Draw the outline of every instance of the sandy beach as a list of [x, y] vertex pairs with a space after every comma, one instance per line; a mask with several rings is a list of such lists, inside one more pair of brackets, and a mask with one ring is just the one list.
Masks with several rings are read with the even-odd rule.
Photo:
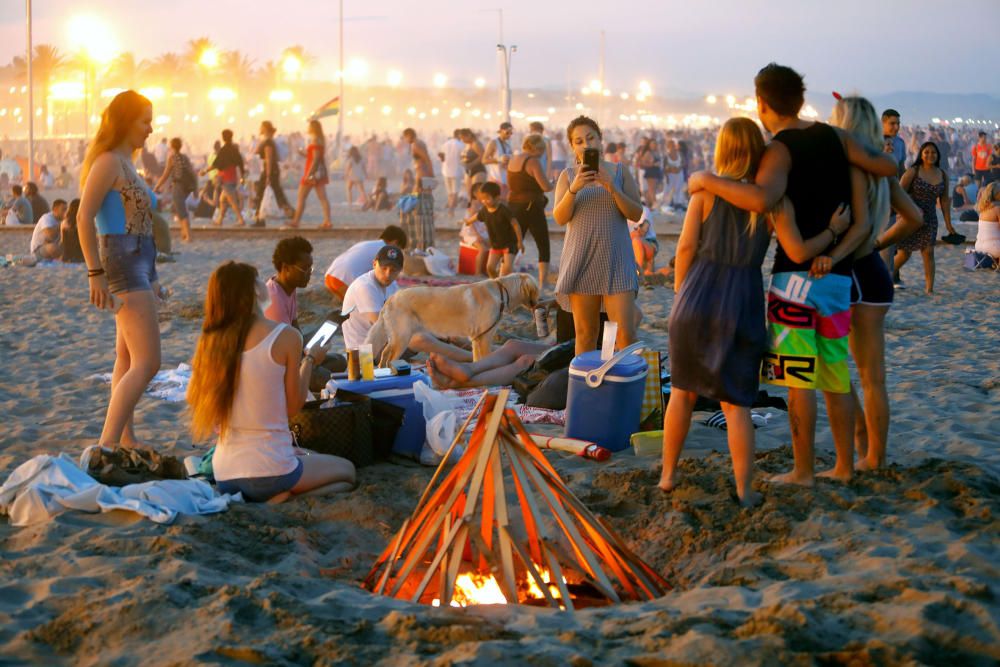
[[[371, 564], [413, 508], [434, 470], [413, 464], [387, 462], [359, 470], [357, 491], [337, 497], [299, 499], [277, 506], [235, 504], [225, 513], [159, 525], [122, 511], [95, 516], [69, 512], [46, 524], [20, 529], [0, 520], [0, 664], [255, 664], [810, 665], [996, 665], [1000, 660], [1000, 369], [996, 332], [1000, 316], [1000, 275], [962, 270], [962, 248], [938, 245], [936, 295], [924, 295], [919, 257], [902, 270], [909, 289], [899, 291], [887, 321], [888, 386], [892, 407], [888, 470], [860, 473], [848, 485], [821, 480], [813, 490], [770, 486], [762, 478], [792, 465], [787, 415], [779, 410], [757, 433], [760, 507], [745, 511], [734, 504], [725, 432], [695, 423], [683, 456], [680, 487], [667, 496], [657, 489], [660, 459], [621, 452], [604, 464], [550, 451], [546, 454], [575, 494], [674, 586], [673, 591], [654, 601], [565, 613], [522, 607], [436, 609], [371, 595], [359, 587]], [[91, 376], [112, 370], [113, 318], [88, 306], [83, 266], [1, 268], [0, 477], [38, 453], [77, 455], [100, 434], [109, 387]], [[266, 277], [277, 234], [196, 234], [194, 244], [175, 243], [176, 261], [156, 267], [173, 294], [160, 315], [164, 370], [190, 361], [199, 330], [204, 286], [214, 266], [230, 258], [254, 263]], [[160, 451], [182, 457], [205, 450], [191, 442], [182, 405], [144, 396], [136, 412], [138, 436]], [[303, 326], [315, 326], [332, 307], [321, 276], [331, 259], [365, 233], [313, 235], [316, 274], [299, 301]], [[643, 340], [664, 353], [673, 289], [660, 285], [640, 289]], [[335, 207], [335, 225], [379, 229], [395, 216], [377, 218]], [[820, 469], [833, 465], [832, 439], [821, 407], [817, 437]], [[26, 252], [28, 234], [0, 233], [0, 255]], [[531, 332], [530, 313], [522, 311], [503, 324], [508, 333]], [[664, 236], [658, 261], [662, 265], [673, 253], [674, 242]], [[455, 254], [458, 238], [447, 233], [440, 247]], [[558, 259], [563, 238], [556, 236], [552, 255]]]

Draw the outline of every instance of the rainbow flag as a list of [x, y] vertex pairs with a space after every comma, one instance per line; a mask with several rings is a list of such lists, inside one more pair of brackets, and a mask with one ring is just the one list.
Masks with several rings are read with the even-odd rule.
[[333, 116], [339, 114], [340, 110], [340, 101], [339, 96], [333, 98], [315, 110], [309, 120], [314, 120], [328, 116]]

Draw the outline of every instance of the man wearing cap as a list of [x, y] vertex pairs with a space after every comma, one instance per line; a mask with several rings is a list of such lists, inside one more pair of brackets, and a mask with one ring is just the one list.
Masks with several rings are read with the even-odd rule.
[[513, 153], [510, 142], [513, 132], [513, 126], [508, 122], [504, 122], [499, 126], [497, 137], [491, 140], [486, 146], [482, 160], [487, 169], [488, 179], [500, 185], [502, 190], [502, 197], [506, 197], [507, 189], [507, 166]]
[[[403, 267], [403, 252], [395, 246], [385, 245], [378, 252], [372, 264], [373, 269], [359, 277], [348, 287], [341, 312], [351, 312], [350, 317], [344, 322], [342, 327], [346, 348], [350, 350], [359, 348], [365, 341], [370, 330], [377, 320], [386, 301], [399, 290], [396, 281]], [[458, 361], [472, 361], [472, 352], [443, 342], [426, 333], [416, 333], [407, 344], [413, 352], [437, 353]]]

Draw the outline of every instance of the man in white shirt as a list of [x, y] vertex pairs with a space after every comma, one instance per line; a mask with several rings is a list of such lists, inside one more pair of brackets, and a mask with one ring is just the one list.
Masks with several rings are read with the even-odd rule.
[[369, 271], [378, 251], [386, 245], [391, 245], [402, 250], [406, 248], [408, 239], [406, 233], [399, 227], [395, 225], [388, 225], [382, 232], [377, 240], [359, 242], [337, 257], [333, 261], [325, 273], [324, 282], [329, 291], [343, 302], [349, 287], [357, 278]]
[[[372, 263], [373, 269], [359, 277], [349, 286], [343, 303], [342, 312], [350, 312], [350, 317], [341, 325], [347, 350], [357, 349], [365, 342], [370, 331], [377, 320], [386, 301], [399, 290], [396, 281], [403, 267], [403, 251], [391, 245], [385, 245], [378, 252]], [[435, 353], [456, 361], [472, 362], [472, 352], [442, 341], [427, 333], [420, 332], [413, 335], [407, 346], [412, 353], [422, 352]]]
[[461, 155], [465, 145], [459, 138], [460, 130], [456, 129], [450, 139], [445, 142], [440, 151], [439, 156], [442, 161], [442, 169], [448, 198], [447, 207], [450, 216], [453, 216], [457, 206], [459, 186], [462, 182], [464, 177], [464, 168], [461, 161]]
[[161, 170], [165, 168], [166, 161], [169, 153], [169, 148], [166, 137], [163, 137], [160, 143], [155, 146], [153, 150], [153, 154]]
[[483, 163], [486, 167], [489, 180], [500, 184], [502, 189], [502, 197], [506, 197], [507, 185], [507, 165], [513, 153], [510, 142], [513, 132], [512, 124], [503, 121], [500, 126], [496, 137], [489, 142], [484, 150]]
[[40, 260], [56, 260], [61, 258], [62, 250], [60, 228], [67, 211], [67, 203], [61, 199], [56, 199], [53, 203], [51, 211], [42, 215], [36, 224], [30, 242], [30, 253]]

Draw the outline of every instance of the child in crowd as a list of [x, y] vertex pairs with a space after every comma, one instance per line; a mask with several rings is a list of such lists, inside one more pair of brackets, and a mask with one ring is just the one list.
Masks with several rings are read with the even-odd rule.
[[521, 230], [509, 209], [500, 201], [501, 189], [498, 184], [491, 182], [484, 182], [478, 192], [477, 198], [482, 205], [478, 213], [465, 219], [464, 223], [469, 226], [478, 220], [484, 223], [488, 232], [490, 248], [486, 268], [487, 273], [491, 278], [502, 277], [513, 272], [514, 259], [517, 253], [524, 250]]
[[387, 190], [387, 181], [386, 177], [382, 176], [377, 179], [375, 186], [366, 202], [364, 203], [363, 210], [371, 210], [378, 211], [391, 210], [392, 206], [391, 200]]
[[478, 199], [478, 195], [483, 183], [473, 183], [470, 188], [471, 199], [466, 211], [467, 219], [473, 219], [472, 223], [465, 222], [460, 232], [460, 239], [462, 243], [477, 248], [477, 254], [475, 266], [477, 275], [487, 275], [487, 263], [490, 248], [488, 231], [485, 224], [478, 219], [478, 214], [482, 206]]
[[652, 226], [652, 215], [650, 209], [644, 205], [642, 217], [637, 221], [629, 221], [630, 236], [636, 263], [644, 275], [652, 275], [655, 270], [655, 256], [658, 251], [658, 241], [655, 231]]
[[[724, 411], [739, 503], [749, 507], [759, 500], [751, 488], [755, 439], [750, 408], [757, 394], [762, 360], [767, 349], [763, 279], [761, 269], [773, 227], [783, 248], [794, 261], [804, 262], [821, 252], [850, 225], [850, 216], [842, 205], [822, 232], [804, 243], [794, 220], [792, 205], [783, 199], [766, 221], [702, 190], [692, 196], [678, 243], [675, 274], [675, 299], [669, 323], [669, 353], [672, 389], [664, 420], [664, 452], [660, 488], [670, 492], [676, 485], [676, 469], [698, 395], [719, 400]], [[738, 181], [754, 179], [765, 145], [760, 129], [748, 118], [732, 118], [720, 130], [715, 153], [715, 170], [720, 176]]]

